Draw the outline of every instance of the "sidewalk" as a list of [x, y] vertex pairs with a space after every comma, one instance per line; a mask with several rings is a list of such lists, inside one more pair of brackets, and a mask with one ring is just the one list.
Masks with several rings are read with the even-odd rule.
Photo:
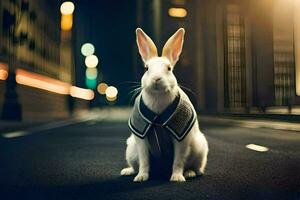
[[203, 123], [209, 124], [211, 125], [215, 124], [222, 125], [236, 126], [248, 128], [266, 128], [279, 130], [298, 131], [300, 132], [300, 120], [298, 120], [299, 116], [298, 117], [294, 116], [288, 116], [284, 117], [280, 116], [260, 116], [258, 117], [254, 115], [245, 115], [241, 116], [231, 115], [201, 115], [199, 116], [200, 126], [202, 122]]
[[0, 134], [7, 133], [23, 131], [34, 131], [34, 132], [48, 128], [59, 127], [72, 124], [83, 122], [91, 120], [97, 122], [108, 122], [106, 121], [115, 122], [121, 121], [127, 122], [128, 119], [131, 112], [131, 108], [129, 107], [124, 108], [118, 107], [108, 107], [106, 108], [89, 110], [78, 112], [71, 117], [67, 118], [45, 119], [38, 119], [40, 120], [32, 119], [25, 119], [22, 121], [10, 121], [0, 120]]

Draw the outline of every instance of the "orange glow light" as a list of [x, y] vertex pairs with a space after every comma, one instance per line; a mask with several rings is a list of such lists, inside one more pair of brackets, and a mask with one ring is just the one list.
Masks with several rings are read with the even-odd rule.
[[20, 84], [40, 89], [49, 91], [55, 93], [66, 95], [69, 94], [70, 84], [48, 77], [34, 73], [26, 71], [21, 69], [17, 69], [16, 72], [16, 81], [19, 85]]
[[168, 11], [169, 16], [178, 18], [182, 18], [186, 17], [187, 13], [187, 10], [183, 8], [170, 8]]
[[72, 29], [73, 21], [73, 16], [72, 14], [64, 15], [65, 14], [61, 15], [61, 29], [65, 31], [68, 31]]
[[106, 90], [108, 87], [109, 86], [105, 83], [100, 83], [97, 87], [98, 92], [103, 95], [105, 94]]
[[6, 64], [2, 63], [0, 63], [0, 80], [6, 80], [8, 76], [8, 68]]
[[73, 97], [79, 98], [87, 100], [92, 100], [94, 98], [94, 94], [93, 90], [80, 88], [75, 86], [72, 86], [70, 89], [70, 95]]
[[0, 80], [6, 80], [8, 77], [8, 71], [1, 69], [0, 70]]

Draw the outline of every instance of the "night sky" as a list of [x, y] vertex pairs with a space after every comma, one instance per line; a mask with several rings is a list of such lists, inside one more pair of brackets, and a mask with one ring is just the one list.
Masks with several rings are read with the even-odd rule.
[[133, 67], [133, 62], [135, 54], [135, 50], [136, 8], [135, 1], [111, 1], [107, 0], [103, 1], [91, 0], [75, 1], [74, 34], [75, 39], [74, 43], [76, 71], [76, 83], [78, 86], [85, 87], [84, 77], [85, 77], [84, 55], [83, 57], [80, 52], [81, 45], [87, 42], [94, 44], [96, 50], [95, 55], [99, 58], [98, 71], [100, 71], [103, 77], [103, 81], [110, 85], [116, 86], [119, 90], [119, 96], [117, 104], [125, 105], [129, 103], [130, 96], [128, 94], [128, 90], [130, 85], [126, 82], [134, 80]]

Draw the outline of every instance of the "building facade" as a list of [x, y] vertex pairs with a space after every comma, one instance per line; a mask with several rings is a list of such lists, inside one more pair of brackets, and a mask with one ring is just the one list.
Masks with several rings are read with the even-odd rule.
[[0, 110], [3, 119], [18, 119], [22, 118], [29, 119], [34, 118], [65, 117], [69, 115], [69, 103], [68, 105], [69, 96], [35, 88], [39, 83], [33, 80], [34, 87], [30, 87], [31, 82], [29, 85], [16, 84], [14, 78], [17, 71], [23, 70], [31, 77], [36, 77], [47, 80], [51, 79], [53, 83], [59, 82], [59, 84], [73, 85], [74, 81], [74, 70], [73, 53], [71, 37], [71, 33], [61, 31], [61, 24], [60, 1], [50, 0], [37, 1], [23, 0], [5, 0], [0, 2], [0, 64], [7, 66], [9, 74], [7, 80], [0, 80]]
[[[55, 1], [39, 1], [39, 2], [24, 0], [18, 0], [10, 1], [1, 1], [0, 6], [1, 15], [0, 16], [0, 56], [1, 62], [10, 63], [10, 56], [13, 57], [13, 61], [12, 65], [17, 65], [22, 68], [57, 79], [62, 79], [65, 81], [71, 82], [71, 74], [70, 64], [61, 65], [61, 63], [68, 63], [69, 58], [60, 57], [61, 41], [60, 21], [59, 2]], [[62, 72], [68, 75], [61, 77]]]
[[[210, 112], [236, 112], [245, 113], [270, 111], [275, 113], [296, 111], [300, 105], [299, 89], [300, 85], [299, 46], [298, 42], [300, 37], [299, 26], [300, 21], [299, 14], [300, 10], [299, 3], [294, 0], [247, 0], [243, 1], [233, 0], [168, 0], [161, 3], [161, 26], [157, 32], [160, 33], [160, 47], [177, 28], [182, 27], [186, 28], [186, 37], [182, 55], [175, 71], [180, 82], [192, 89], [196, 93], [189, 95], [196, 100], [199, 110]], [[184, 8], [187, 13], [185, 17], [170, 17], [169, 8]]]

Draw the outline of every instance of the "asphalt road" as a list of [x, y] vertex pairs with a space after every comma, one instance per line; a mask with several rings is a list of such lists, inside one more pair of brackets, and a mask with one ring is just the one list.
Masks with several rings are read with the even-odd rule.
[[[127, 165], [124, 158], [125, 150], [125, 141], [129, 133], [126, 122], [105, 122], [90, 121], [82, 123], [75, 124], [64, 127], [38, 132], [15, 138], [4, 138], [0, 136], [0, 199], [6, 200], [13, 199], [65, 199], [151, 199], [155, 200], [162, 199], [273, 199], [283, 199], [300, 200], [300, 132], [282, 131], [267, 129], [253, 129], [228, 126], [221, 126], [201, 124], [202, 130], [206, 135], [210, 149], [206, 174], [203, 176], [188, 180], [184, 183], [172, 183], [167, 180], [150, 180], [144, 183], [132, 183], [133, 177], [119, 177], [120, 170]], [[269, 147], [268, 152], [257, 152], [244, 147], [251, 143]]]

